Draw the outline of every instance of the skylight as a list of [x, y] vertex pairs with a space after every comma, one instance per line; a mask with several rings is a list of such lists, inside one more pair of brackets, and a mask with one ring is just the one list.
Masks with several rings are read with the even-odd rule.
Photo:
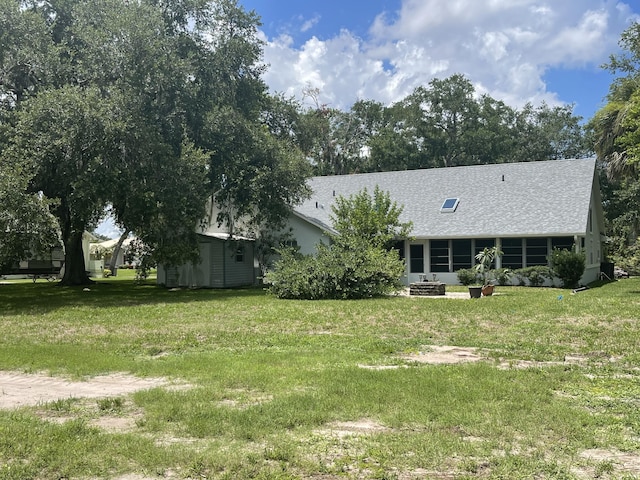
[[443, 203], [440, 211], [446, 213], [455, 212], [456, 209], [459, 203], [459, 199], [457, 198], [446, 198]]

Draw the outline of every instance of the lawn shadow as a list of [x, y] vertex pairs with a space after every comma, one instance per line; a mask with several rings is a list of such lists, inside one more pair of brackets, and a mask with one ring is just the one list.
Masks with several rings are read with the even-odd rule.
[[97, 280], [94, 284], [87, 286], [62, 286], [58, 283], [7, 283], [0, 285], [0, 303], [2, 307], [1, 315], [17, 315], [49, 312], [62, 308], [84, 306], [100, 308], [161, 304], [178, 304], [213, 300], [222, 302], [233, 301], [241, 298], [265, 296], [265, 292], [262, 286], [227, 289], [171, 289], [148, 282], [141, 284], [132, 280]]

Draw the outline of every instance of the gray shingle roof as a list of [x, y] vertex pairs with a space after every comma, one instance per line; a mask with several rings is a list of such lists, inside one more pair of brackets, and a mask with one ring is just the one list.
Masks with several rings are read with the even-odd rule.
[[[574, 235], [586, 232], [596, 159], [574, 159], [549, 161], [486, 165], [320, 177], [313, 177], [309, 183], [313, 192], [311, 198], [294, 210], [297, 214], [311, 222], [326, 228], [331, 225], [331, 206], [338, 195], [347, 197], [366, 188], [372, 194], [376, 186], [390, 193], [391, 199], [404, 206], [402, 220], [414, 222], [412, 235], [425, 238], [488, 237]], [[459, 205], [454, 213], [440, 212], [444, 199], [452, 197], [459, 199]]]

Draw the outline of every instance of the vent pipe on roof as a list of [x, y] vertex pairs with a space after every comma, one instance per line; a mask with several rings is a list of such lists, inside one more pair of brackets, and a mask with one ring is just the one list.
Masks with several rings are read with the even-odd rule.
[[336, 191], [334, 189], [333, 191], [333, 197], [337, 196], [336, 195]]
[[505, 179], [505, 177], [503, 174], [502, 176], [502, 180], [504, 183]]

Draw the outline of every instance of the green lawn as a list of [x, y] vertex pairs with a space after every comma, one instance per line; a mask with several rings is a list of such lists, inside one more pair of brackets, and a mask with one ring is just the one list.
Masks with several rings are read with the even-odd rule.
[[[0, 284], [0, 371], [30, 373], [81, 380], [108, 373], [128, 373], [141, 377], [162, 377], [184, 386], [176, 389], [160, 387], [107, 399], [68, 398], [17, 409], [0, 410], [0, 479], [197, 478], [327, 479], [342, 478], [402, 479], [497, 478], [640, 478], [640, 325], [640, 279], [624, 280], [577, 293], [561, 289], [498, 287], [496, 296], [475, 300], [429, 299], [399, 297], [361, 301], [287, 301], [274, 299], [259, 289], [168, 291], [148, 283], [140, 285], [119, 271], [117, 278], [103, 279], [86, 291], [81, 288], [64, 288], [46, 281]], [[474, 347], [482, 362], [431, 365], [416, 361], [435, 346]], [[102, 428], [99, 421], [119, 423], [122, 428]]]

